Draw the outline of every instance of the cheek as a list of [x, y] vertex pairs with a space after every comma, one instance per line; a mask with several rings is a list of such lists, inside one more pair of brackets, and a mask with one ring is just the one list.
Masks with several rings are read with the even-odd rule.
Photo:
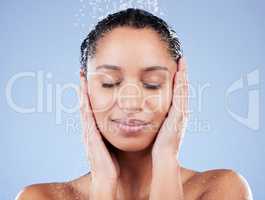
[[162, 89], [155, 93], [146, 95], [145, 102], [146, 104], [152, 112], [158, 114], [163, 115], [167, 113], [170, 106], [171, 101], [172, 97], [172, 92], [170, 88], [169, 87], [165, 87], [167, 88]]
[[104, 112], [110, 109], [112, 106], [114, 102], [114, 93], [107, 89], [102, 88], [100, 84], [95, 82], [90, 85], [89, 90], [92, 107], [94, 112]]
[[101, 88], [96, 85], [98, 84], [92, 84], [91, 87], [93, 88], [90, 92], [91, 105], [94, 113], [96, 122], [98, 126], [102, 133], [106, 132], [104, 131], [105, 129], [108, 130], [108, 127], [107, 127], [105, 122], [108, 120], [108, 112], [112, 109], [114, 101], [114, 97], [113, 93]]

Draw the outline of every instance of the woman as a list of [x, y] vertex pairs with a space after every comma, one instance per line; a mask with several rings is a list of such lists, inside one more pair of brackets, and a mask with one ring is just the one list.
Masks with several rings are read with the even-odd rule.
[[128, 9], [110, 15], [98, 23], [83, 42], [81, 46], [80, 99], [84, 141], [91, 168], [91, 172], [71, 181], [63, 183], [57, 183], [35, 184], [27, 187], [19, 193], [17, 199], [21, 200], [38, 199], [51, 199], [136, 200], [146, 199], [155, 200], [174, 200], [178, 199], [183, 200], [209, 199], [220, 200], [236, 200], [251, 199], [251, 192], [245, 179], [239, 174], [232, 170], [226, 169], [218, 169], [200, 172], [182, 167], [178, 159], [182, 139], [186, 127], [188, 115], [188, 93], [187, 66], [183, 57], [180, 43], [173, 30], [161, 19], [143, 10], [137, 9]]

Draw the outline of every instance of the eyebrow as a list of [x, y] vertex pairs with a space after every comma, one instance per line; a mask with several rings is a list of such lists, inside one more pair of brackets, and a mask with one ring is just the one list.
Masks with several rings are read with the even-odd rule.
[[[102, 69], [103, 68], [111, 70], [121, 71], [123, 69], [119, 66], [112, 65], [106, 64], [102, 64], [104, 65], [100, 65], [96, 67], [96, 70]], [[167, 67], [163, 66], [149, 66], [151, 67], [147, 67], [142, 70], [145, 72], [157, 70], [162, 70], [169, 71]]]
[[121, 67], [113, 65], [103, 64], [105, 65], [100, 65], [96, 67], [96, 70], [102, 69], [103, 68], [113, 70], [121, 70]]
[[168, 71], [168, 68], [164, 66], [149, 66], [151, 67], [144, 68], [143, 72], [144, 70], [144, 72], [158, 70], [163, 70]]

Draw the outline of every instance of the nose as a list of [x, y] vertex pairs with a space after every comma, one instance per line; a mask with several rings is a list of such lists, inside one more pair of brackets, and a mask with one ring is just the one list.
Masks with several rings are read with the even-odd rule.
[[119, 89], [118, 98], [118, 104], [121, 110], [122, 110], [127, 113], [134, 113], [141, 112], [142, 110], [142, 91], [139, 86], [135, 83], [126, 83]]

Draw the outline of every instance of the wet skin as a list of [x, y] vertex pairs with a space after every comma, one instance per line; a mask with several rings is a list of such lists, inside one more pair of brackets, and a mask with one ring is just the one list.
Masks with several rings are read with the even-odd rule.
[[[174, 98], [176, 94], [187, 97], [187, 66], [185, 61], [182, 57], [177, 63], [172, 58], [167, 50], [167, 44], [159, 39], [159, 35], [151, 29], [135, 29], [128, 27], [120, 27], [113, 30], [98, 41], [96, 56], [88, 62], [88, 76], [85, 77], [83, 71], [80, 75], [81, 86], [80, 91], [82, 121], [84, 129], [84, 142], [92, 171], [76, 179], [61, 183], [44, 183], [27, 186], [18, 194], [17, 199], [22, 200], [39, 199], [120, 199], [124, 200], [143, 199], [149, 199], [153, 200], [160, 199], [177, 199], [194, 200], [199, 199], [208, 200], [231, 199], [236, 200], [251, 199], [251, 192], [245, 179], [235, 171], [228, 169], [214, 169], [201, 172], [182, 167], [178, 159], [178, 155], [182, 138], [185, 131], [185, 125], [187, 118], [187, 98], [180, 99]], [[141, 131], [141, 133], [133, 136], [124, 135], [110, 119], [132, 117], [147, 121], [152, 125]], [[147, 70], [151, 66], [163, 66], [167, 70]], [[107, 83], [116, 85], [112, 87], [103, 87]], [[156, 89], [150, 89], [150, 85], [157, 85]], [[93, 110], [93, 115], [88, 114], [88, 110]], [[111, 66], [116, 69], [110, 69], [105, 66]], [[93, 127], [87, 130], [87, 124]], [[134, 98], [124, 98], [132, 95]], [[175, 117], [175, 113], [180, 114]], [[174, 134], [169, 133], [174, 130]], [[107, 196], [102, 198], [102, 194]], [[169, 127], [164, 126], [166, 123]]]

